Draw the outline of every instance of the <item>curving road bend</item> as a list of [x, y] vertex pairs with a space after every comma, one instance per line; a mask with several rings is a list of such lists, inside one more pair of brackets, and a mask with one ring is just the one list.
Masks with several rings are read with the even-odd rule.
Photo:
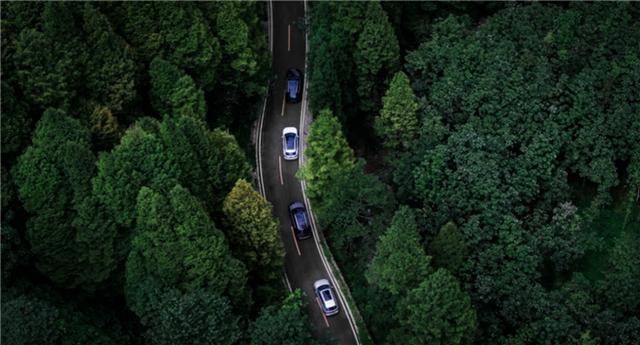
[[292, 289], [300, 289], [305, 292], [308, 304], [308, 311], [313, 327], [313, 333], [316, 338], [333, 338], [340, 344], [357, 344], [353, 324], [347, 316], [342, 297], [340, 305], [341, 310], [339, 314], [329, 317], [324, 317], [313, 292], [313, 282], [319, 279], [330, 277], [324, 265], [314, 238], [298, 241], [293, 237], [287, 206], [294, 201], [304, 201], [300, 182], [295, 176], [299, 166], [299, 161], [285, 161], [282, 157], [281, 133], [284, 127], [297, 127], [300, 134], [304, 129], [300, 129], [302, 110], [307, 98], [304, 94], [302, 103], [288, 104], [284, 102], [285, 76], [287, 69], [294, 68], [304, 71], [306, 42], [302, 24], [304, 19], [305, 11], [304, 2], [271, 2], [271, 12], [273, 52], [273, 71], [277, 76], [266, 104], [266, 110], [259, 123], [258, 151], [259, 179], [261, 175], [263, 192], [268, 200], [273, 204], [273, 212], [279, 218], [281, 225], [281, 235], [286, 252], [285, 259], [285, 270], [287, 282]]

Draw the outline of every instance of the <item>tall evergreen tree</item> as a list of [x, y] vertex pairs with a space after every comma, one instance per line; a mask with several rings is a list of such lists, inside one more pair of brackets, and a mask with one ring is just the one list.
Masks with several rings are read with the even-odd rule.
[[388, 84], [391, 76], [399, 68], [400, 52], [397, 38], [385, 12], [379, 2], [371, 2], [367, 4], [363, 28], [358, 37], [354, 54], [358, 84], [357, 90], [360, 98], [360, 109], [365, 112], [378, 112], [382, 95]]
[[[27, 224], [27, 238], [37, 259], [37, 267], [58, 285], [71, 288], [79, 286], [90, 289], [97, 283], [104, 281], [115, 267], [113, 248], [116, 230], [111, 222], [95, 215], [103, 212], [100, 207], [92, 204], [91, 179], [95, 171], [95, 157], [89, 147], [89, 133], [78, 120], [72, 119], [59, 110], [48, 109], [38, 123], [33, 139], [33, 143], [18, 160], [13, 173], [20, 197], [26, 210], [32, 215]], [[91, 210], [86, 209], [88, 204], [92, 205]], [[92, 217], [87, 217], [89, 211]]]
[[409, 344], [433, 344], [444, 345], [448, 344], [455, 345], [472, 343], [477, 325], [476, 320], [476, 313], [466, 292], [462, 291], [458, 282], [447, 270], [440, 269], [427, 277], [416, 289], [411, 291], [403, 301], [399, 304], [397, 317], [400, 321], [405, 342]]
[[367, 280], [372, 284], [386, 290], [395, 295], [404, 294], [419, 284], [429, 273], [431, 269], [430, 264], [431, 258], [426, 255], [421, 245], [416, 222], [413, 211], [406, 206], [402, 206], [396, 212], [390, 225], [386, 232], [379, 238], [376, 253], [366, 273]]
[[305, 163], [301, 168], [298, 175], [307, 182], [307, 188], [306, 193], [311, 201], [330, 199], [330, 195], [327, 194], [332, 177], [352, 168], [355, 166], [356, 162], [353, 152], [349, 147], [345, 137], [342, 132], [340, 124], [330, 110], [325, 109], [315, 118], [310, 128], [308, 139], [308, 146], [305, 152]]
[[445, 268], [454, 274], [458, 273], [462, 267], [468, 254], [468, 249], [466, 246], [464, 238], [462, 234], [454, 222], [449, 222], [442, 227], [429, 246], [429, 252], [433, 257], [434, 266], [438, 267]]
[[413, 140], [418, 137], [419, 125], [417, 116], [418, 104], [416, 98], [410, 85], [409, 80], [405, 73], [401, 71], [395, 74], [385, 95], [382, 100], [383, 106], [378, 117], [376, 119], [375, 127], [378, 135], [382, 137], [384, 146], [393, 150], [404, 149], [409, 148]]
[[267, 200], [254, 190], [250, 184], [241, 178], [227, 196], [223, 205], [223, 211], [229, 227], [227, 234], [232, 250], [237, 257], [244, 262], [250, 272], [262, 278], [263, 281], [279, 280], [283, 267], [284, 249], [280, 237], [279, 220], [272, 215], [272, 207]]

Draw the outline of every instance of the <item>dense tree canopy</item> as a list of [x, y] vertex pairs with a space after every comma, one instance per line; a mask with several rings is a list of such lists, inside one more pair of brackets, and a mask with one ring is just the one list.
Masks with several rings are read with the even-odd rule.
[[308, 327], [309, 319], [306, 313], [301, 290], [296, 290], [284, 299], [281, 305], [269, 307], [262, 310], [259, 316], [251, 325], [249, 329], [249, 344], [254, 345], [274, 345], [278, 344], [287, 345], [302, 345], [311, 343], [312, 337]]
[[233, 137], [221, 130], [208, 131], [202, 122], [187, 117], [171, 118], [166, 117], [162, 122], [146, 119], [136, 124], [125, 133], [120, 144], [112, 151], [101, 156], [98, 165], [98, 173], [94, 183], [94, 188], [104, 204], [109, 206], [116, 221], [125, 226], [131, 226], [135, 217], [135, 202], [139, 189], [143, 186], [155, 187], [171, 185], [171, 181], [178, 181], [202, 200], [210, 211], [219, 211], [222, 201], [237, 179], [248, 176], [249, 168], [243, 153], [237, 145]]
[[[363, 29], [374, 25], [366, 19], [369, 6], [358, 4], [325, 4], [311, 7], [310, 104], [313, 110], [332, 108], [349, 130], [370, 126], [373, 122], [360, 112], [364, 103], [381, 101], [380, 114], [374, 122], [378, 140], [362, 135], [351, 141], [369, 161], [368, 170], [390, 183], [397, 200], [421, 210], [417, 228], [436, 266], [448, 270], [458, 278], [477, 314], [479, 333], [473, 342], [485, 344], [508, 344], [625, 343], [637, 333], [637, 317], [621, 305], [629, 305], [627, 284], [635, 282], [635, 272], [625, 264], [610, 262], [624, 257], [634, 263], [634, 254], [619, 241], [632, 243], [638, 228], [638, 167], [640, 108], [636, 90], [640, 84], [640, 55], [637, 5], [627, 4], [514, 5], [433, 3], [384, 3], [384, 8], [397, 32], [406, 72], [396, 73], [384, 96], [371, 87], [370, 94], [354, 97], [353, 90], [359, 91], [367, 64], [354, 68], [349, 62], [352, 47], [365, 38]], [[402, 326], [392, 335], [377, 330], [383, 323], [373, 299], [397, 302], [370, 286], [368, 293], [353, 292], [376, 340], [393, 341], [402, 339]], [[351, 286], [361, 286], [366, 262], [360, 262], [359, 269], [345, 270]], [[322, 210], [337, 199], [321, 188], [322, 197], [312, 201], [315, 210]], [[383, 261], [360, 244], [351, 256], [366, 255], [374, 259], [367, 275]], [[331, 171], [352, 165], [354, 160], [334, 159]], [[314, 138], [310, 132], [308, 164], [312, 165]], [[337, 255], [343, 267], [350, 267], [354, 262]], [[343, 250], [337, 241], [329, 241], [335, 253]], [[381, 233], [371, 226], [368, 238], [375, 238]], [[316, 164], [312, 171], [317, 174], [327, 164]], [[381, 146], [387, 149], [381, 153], [369, 150]], [[376, 49], [373, 40], [366, 48]], [[381, 26], [378, 36], [386, 36]], [[374, 85], [385, 85], [381, 78]], [[389, 39], [388, 49], [396, 44]], [[333, 230], [323, 223], [330, 235]]]
[[[320, 222], [328, 231], [330, 240], [335, 246], [335, 256], [365, 261], [374, 250], [375, 240], [382, 231], [386, 216], [390, 215], [393, 208], [394, 200], [387, 188], [376, 176], [364, 173], [364, 162], [356, 159], [343, 134], [337, 118], [330, 111], [326, 110], [321, 112], [311, 125], [308, 138], [308, 147], [305, 152], [305, 162], [298, 174], [306, 183], [308, 197]], [[356, 247], [360, 250], [359, 254], [351, 250]], [[372, 232], [377, 236], [371, 236]]]
[[204, 94], [202, 90], [198, 89], [193, 80], [190, 76], [181, 71], [175, 66], [162, 58], [156, 57], [151, 62], [149, 70], [152, 88], [151, 92], [152, 102], [155, 110], [160, 114], [174, 116], [189, 116], [204, 121], [206, 117]]
[[[311, 126], [300, 174], [321, 229], [366, 323], [359, 326], [363, 342], [398, 344], [567, 344], [636, 345], [640, 335], [640, 254], [640, 25], [640, 11], [636, 3], [531, 3], [377, 2], [313, 2], [296, 28], [309, 34], [308, 75]], [[279, 282], [282, 260], [278, 223], [265, 200], [251, 188], [250, 133], [271, 73], [266, 27], [267, 5], [262, 2], [1, 2], [2, 211], [2, 344], [143, 344], [195, 343], [312, 344], [308, 315], [300, 291], [282, 300], [285, 289]]]
[[241, 337], [239, 322], [239, 317], [234, 315], [231, 305], [226, 298], [201, 289], [183, 294], [172, 289], [161, 296], [158, 313], [151, 316], [149, 323], [150, 327], [146, 335], [149, 343], [155, 345], [192, 344], [205, 345], [203, 344], [226, 345], [236, 344]]
[[[246, 155], [253, 120], [266, 87], [270, 61], [263, 21], [267, 19], [266, 4], [257, 2], [229, 3], [38, 3], [2, 2], [2, 169], [2, 343], [13, 344], [134, 344], [205, 343], [236, 344], [247, 339], [248, 325], [265, 305], [276, 309], [285, 290], [280, 281], [282, 255], [277, 222], [270, 214], [271, 206], [246, 187], [225, 215], [222, 203], [238, 180], [249, 180], [251, 168]], [[245, 204], [253, 204], [250, 220], [262, 230], [251, 237], [255, 258], [249, 273], [227, 244], [243, 232], [241, 212]], [[301, 322], [296, 330], [309, 335], [309, 322]]]
[[328, 108], [341, 120], [351, 139], [356, 140], [355, 134], [362, 131], [362, 119], [372, 119], [374, 114], [378, 113], [381, 103], [381, 98], [392, 76], [398, 70], [400, 58], [397, 38], [384, 10], [379, 2], [320, 2], [312, 5], [310, 15], [312, 23], [310, 35], [309, 74], [309, 100], [311, 109], [317, 112]]
[[458, 282], [449, 272], [443, 269], [439, 269], [424, 280], [416, 289], [412, 290], [400, 304], [396, 316], [400, 321], [404, 335], [404, 340], [409, 344], [470, 344], [473, 340], [476, 324], [476, 313], [472, 306], [468, 295], [462, 291]]
[[125, 292], [128, 304], [143, 320], [153, 314], [160, 304], [161, 294], [165, 291], [174, 288], [186, 293], [202, 287], [213, 293], [223, 294], [229, 297], [236, 306], [248, 305], [249, 297], [245, 287], [246, 279], [246, 270], [243, 264], [232, 256], [223, 234], [213, 223], [198, 200], [179, 184], [164, 193], [144, 187], [140, 190], [137, 199], [136, 210], [137, 214], [135, 236], [132, 241], [132, 248], [126, 263], [126, 277]]
[[91, 324], [87, 317], [69, 307], [61, 306], [49, 301], [44, 297], [31, 294], [17, 295], [12, 292], [7, 296], [3, 292], [2, 307], [2, 344], [9, 344], [24, 345], [53, 344], [70, 345], [88, 343], [100, 345], [112, 345], [125, 343], [122, 339], [118, 339], [111, 334]]
[[113, 223], [103, 217], [103, 210], [97, 205], [91, 192], [91, 179], [95, 172], [95, 158], [90, 149], [89, 133], [79, 122], [59, 110], [48, 109], [38, 123], [31, 145], [19, 158], [14, 170], [14, 176], [20, 197], [26, 210], [32, 215], [27, 224], [27, 238], [36, 257], [36, 264], [39, 269], [58, 285], [75, 287], [84, 284], [88, 288], [105, 280], [115, 267], [113, 253], [116, 230]]

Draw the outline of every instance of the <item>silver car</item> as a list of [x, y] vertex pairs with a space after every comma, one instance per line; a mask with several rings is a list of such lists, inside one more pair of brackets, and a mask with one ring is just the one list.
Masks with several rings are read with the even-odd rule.
[[297, 129], [294, 127], [287, 127], [283, 129], [282, 135], [283, 155], [285, 160], [296, 160], [298, 157], [298, 143], [299, 139]]
[[314, 283], [314, 290], [319, 300], [319, 302], [324, 313], [327, 316], [335, 315], [339, 312], [339, 308], [332, 287], [327, 279], [320, 279]]

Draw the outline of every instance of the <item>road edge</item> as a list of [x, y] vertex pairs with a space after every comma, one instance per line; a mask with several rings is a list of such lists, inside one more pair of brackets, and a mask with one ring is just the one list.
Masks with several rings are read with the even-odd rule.
[[[318, 229], [316, 218], [306, 194], [306, 182], [300, 179], [303, 200], [310, 216], [314, 242], [321, 258], [325, 269], [328, 273], [343, 307], [354, 336], [357, 345], [361, 345], [360, 334], [358, 324], [353, 314], [357, 315], [358, 321], [365, 322], [355, 304], [355, 300], [351, 295], [350, 290], [325, 240], [323, 235]], [[304, 164], [304, 152], [307, 144], [305, 139], [307, 134], [307, 125], [311, 123], [312, 116], [308, 108], [308, 57], [309, 53], [308, 26], [308, 22], [306, 22], [305, 37], [305, 57], [303, 93], [301, 109], [300, 124], [300, 151], [298, 163], [299, 167]], [[309, 19], [308, 12], [307, 0], [304, 0], [304, 6], [305, 18]], [[309, 113], [309, 122], [305, 121], [307, 113]]]

